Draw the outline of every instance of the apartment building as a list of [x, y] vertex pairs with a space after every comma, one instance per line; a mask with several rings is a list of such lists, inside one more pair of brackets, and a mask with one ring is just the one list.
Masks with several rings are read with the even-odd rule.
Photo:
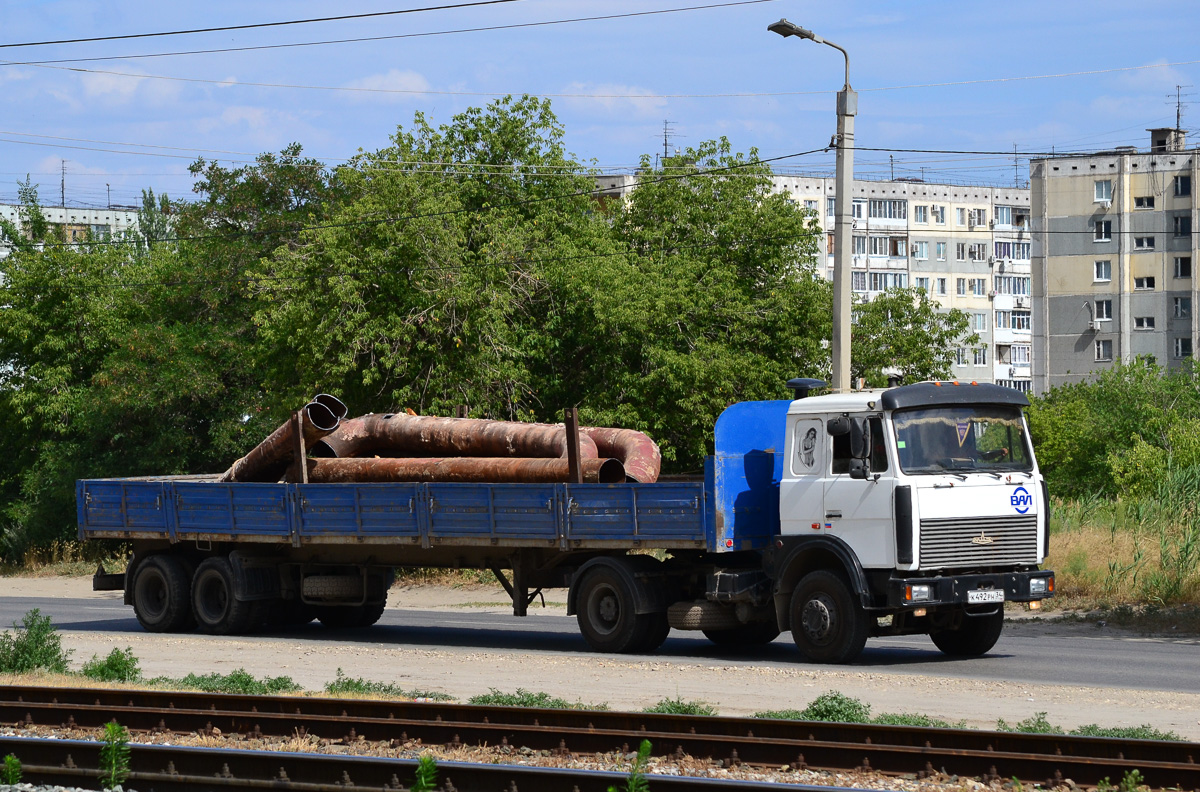
[[[89, 233], [94, 238], [100, 238], [109, 233], [116, 234], [136, 226], [138, 214], [137, 209], [127, 208], [87, 208], [42, 206], [41, 210], [46, 219], [65, 242], [81, 242], [88, 238]], [[13, 204], [0, 204], [0, 218], [10, 221], [20, 227], [20, 206]], [[4, 245], [0, 244], [0, 259], [8, 254]]]
[[1030, 163], [1033, 213], [1034, 389], [1039, 393], [1058, 385], [1080, 381], [1116, 362], [1148, 355], [1171, 369], [1191, 360], [1197, 341], [1197, 327], [1193, 316], [1197, 298], [1193, 267], [1196, 257], [1196, 203], [1192, 195], [1198, 178], [1198, 149], [1186, 150], [1184, 132], [1170, 129], [1150, 129], [1150, 146], [1145, 152], [1131, 146], [1088, 155], [1035, 159]]
[[[968, 314], [979, 343], [958, 348], [952, 376], [965, 380], [992, 382], [1024, 391], [1031, 389], [1032, 356], [1030, 286], [1031, 269], [1030, 196], [1029, 189], [939, 184], [899, 178], [888, 181], [855, 180], [853, 190], [854, 231], [851, 279], [853, 292], [867, 299], [891, 287], [921, 287], [946, 309], [957, 308]], [[834, 255], [835, 190], [833, 178], [775, 176], [775, 187], [817, 214], [826, 237], [827, 276], [832, 278]]]

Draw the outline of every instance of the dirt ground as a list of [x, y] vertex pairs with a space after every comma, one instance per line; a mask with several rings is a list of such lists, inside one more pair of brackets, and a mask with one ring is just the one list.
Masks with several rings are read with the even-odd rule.
[[[638, 710], [669, 697], [703, 701], [716, 706], [721, 715], [739, 716], [770, 709], [802, 708], [820, 693], [835, 690], [870, 703], [874, 712], [918, 712], [979, 728], [994, 728], [998, 717], [1013, 723], [1045, 710], [1051, 722], [1070, 728], [1093, 722], [1108, 726], [1148, 724], [1200, 742], [1200, 695], [1169, 692], [1028, 684], [922, 675], [894, 675], [844, 668], [732, 665], [709, 659], [693, 661], [676, 657], [658, 661], [562, 652], [530, 655], [512, 651], [458, 647], [432, 648], [362, 643], [339, 645], [324, 641], [301, 642], [277, 637], [224, 638], [133, 633], [118, 637], [105, 633], [67, 632], [62, 639], [77, 665], [95, 654], [105, 655], [118, 643], [132, 647], [146, 676], [233, 671], [241, 667], [258, 676], [288, 675], [308, 690], [320, 690], [341, 668], [348, 675], [397, 684], [403, 688], [445, 692], [461, 700], [493, 688], [507, 692], [522, 688], [576, 701], [605, 702], [614, 709]], [[511, 607], [501, 589], [486, 587], [415, 586], [392, 589], [389, 607], [508, 613]], [[121, 592], [91, 592], [89, 578], [0, 578], [0, 596], [120, 599]], [[1057, 624], [1038, 621], [1009, 626], [1025, 635], [1095, 629], [1092, 625]], [[531, 609], [530, 620], [565, 614], [563, 604], [548, 603], [548, 609]]]

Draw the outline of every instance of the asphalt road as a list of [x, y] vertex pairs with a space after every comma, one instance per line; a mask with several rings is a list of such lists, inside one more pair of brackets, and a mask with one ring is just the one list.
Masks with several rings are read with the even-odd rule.
[[[973, 659], [947, 659], [923, 635], [872, 639], [858, 662], [851, 667], [876, 674], [925, 675], [1002, 682], [1006, 681], [1122, 689], [1200, 693], [1200, 638], [1143, 638], [1132, 633], [1087, 625], [1065, 625], [1059, 628], [1029, 622], [1009, 623], [997, 647], [985, 657]], [[573, 654], [589, 653], [572, 616], [541, 614], [526, 619], [477, 611], [389, 609], [375, 627], [354, 631], [329, 632], [316, 623], [305, 628], [261, 636], [265, 641], [384, 645], [423, 648], [466, 647], [497, 652]], [[117, 600], [49, 598], [12, 596], [0, 598], [0, 625], [13, 624], [34, 607], [49, 615], [60, 632], [97, 632], [112, 635], [117, 646], [122, 635], [144, 635], [130, 608]], [[660, 663], [718, 660], [727, 665], [789, 667], [799, 661], [787, 634], [768, 645], [742, 651], [720, 650], [697, 633], [674, 632], [653, 658]], [[207, 637], [215, 643], [231, 639]]]

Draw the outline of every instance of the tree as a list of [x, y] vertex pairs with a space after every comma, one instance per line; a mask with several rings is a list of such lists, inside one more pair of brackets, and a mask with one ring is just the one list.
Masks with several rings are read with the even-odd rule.
[[869, 299], [857, 301], [853, 306], [852, 349], [852, 377], [865, 379], [869, 386], [880, 387], [887, 384], [887, 372], [895, 371], [907, 382], [949, 378], [956, 348], [977, 344], [980, 338], [975, 332], [968, 333], [969, 315], [958, 309], [945, 310], [922, 289], [892, 288]]

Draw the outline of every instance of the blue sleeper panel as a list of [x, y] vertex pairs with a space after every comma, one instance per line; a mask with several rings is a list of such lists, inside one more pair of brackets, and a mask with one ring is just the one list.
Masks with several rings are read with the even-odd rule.
[[786, 417], [791, 401], [739, 402], [726, 409], [718, 419], [714, 431], [714, 514], [717, 550], [757, 549], [765, 547], [779, 531], [779, 486], [785, 453]]

